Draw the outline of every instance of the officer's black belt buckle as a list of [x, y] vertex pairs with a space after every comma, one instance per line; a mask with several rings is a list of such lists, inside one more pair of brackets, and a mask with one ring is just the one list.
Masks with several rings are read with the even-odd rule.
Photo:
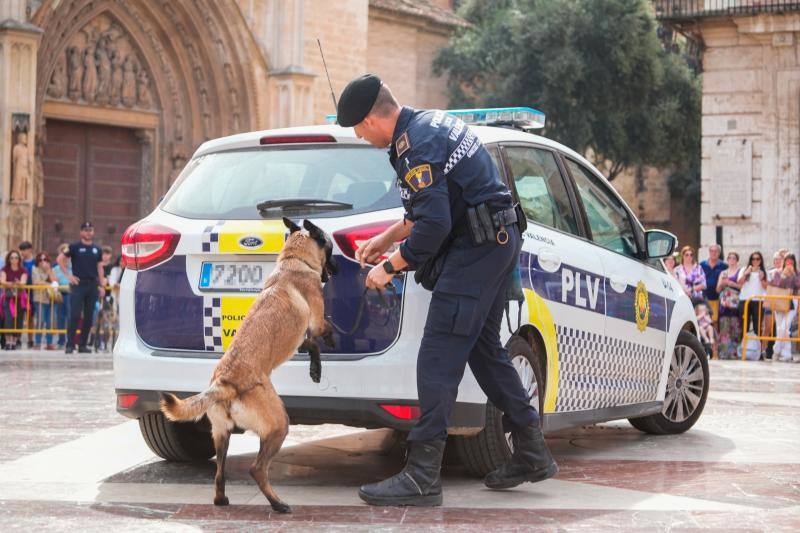
[[493, 239], [500, 245], [506, 244], [509, 240], [509, 234], [506, 227], [511, 225], [517, 223], [517, 216], [515, 208], [511, 207], [503, 209], [490, 213], [489, 207], [484, 203], [467, 209], [467, 217], [469, 225], [470, 234], [475, 245], [480, 245]]

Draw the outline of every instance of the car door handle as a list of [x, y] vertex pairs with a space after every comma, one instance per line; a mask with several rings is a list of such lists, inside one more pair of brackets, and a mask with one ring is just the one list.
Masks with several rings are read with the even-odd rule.
[[556, 272], [560, 267], [562, 262], [560, 256], [553, 252], [546, 249], [539, 250], [538, 259], [540, 265], [543, 270], [551, 273]]
[[627, 288], [627, 283], [626, 279], [622, 276], [617, 274], [614, 274], [609, 277], [609, 281], [611, 286], [616, 292], [620, 293], [624, 293]]

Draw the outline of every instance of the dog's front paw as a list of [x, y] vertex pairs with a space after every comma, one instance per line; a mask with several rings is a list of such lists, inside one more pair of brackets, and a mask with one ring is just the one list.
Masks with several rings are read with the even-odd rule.
[[321, 362], [318, 360], [312, 360], [310, 366], [310, 371], [309, 371], [312, 381], [316, 383], [320, 383], [321, 379]]
[[331, 348], [335, 348], [336, 344], [334, 339], [332, 330], [328, 329], [330, 330], [328, 330], [322, 334], [321, 338], [327, 347]]
[[214, 505], [219, 506], [225, 506], [229, 505], [229, 501], [228, 497], [224, 496], [220, 496], [222, 497], [215, 497], [214, 500]]

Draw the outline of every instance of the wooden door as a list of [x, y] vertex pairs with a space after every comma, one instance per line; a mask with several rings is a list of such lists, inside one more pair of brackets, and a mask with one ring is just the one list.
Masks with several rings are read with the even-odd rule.
[[95, 239], [98, 244], [112, 246], [115, 257], [119, 252], [119, 243], [123, 230], [140, 217], [141, 159], [141, 147], [132, 129], [54, 120], [46, 120], [47, 140], [43, 155], [44, 185], [44, 204], [42, 219], [43, 249], [53, 254], [61, 242], [71, 242], [79, 239], [79, 226], [86, 219], [95, 224]]

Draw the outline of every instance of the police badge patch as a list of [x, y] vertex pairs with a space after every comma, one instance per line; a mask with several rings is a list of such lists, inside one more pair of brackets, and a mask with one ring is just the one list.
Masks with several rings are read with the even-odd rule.
[[637, 285], [634, 298], [635, 316], [637, 327], [640, 332], [646, 331], [649, 320], [650, 307], [649, 302], [648, 292], [644, 283], [640, 281]]
[[414, 192], [429, 186], [432, 184], [433, 177], [430, 164], [423, 164], [425, 165], [420, 165], [413, 168], [406, 174], [405, 181]]
[[411, 147], [407, 133], [408, 132], [404, 132], [397, 140], [395, 143], [395, 150], [398, 158], [404, 154]]

